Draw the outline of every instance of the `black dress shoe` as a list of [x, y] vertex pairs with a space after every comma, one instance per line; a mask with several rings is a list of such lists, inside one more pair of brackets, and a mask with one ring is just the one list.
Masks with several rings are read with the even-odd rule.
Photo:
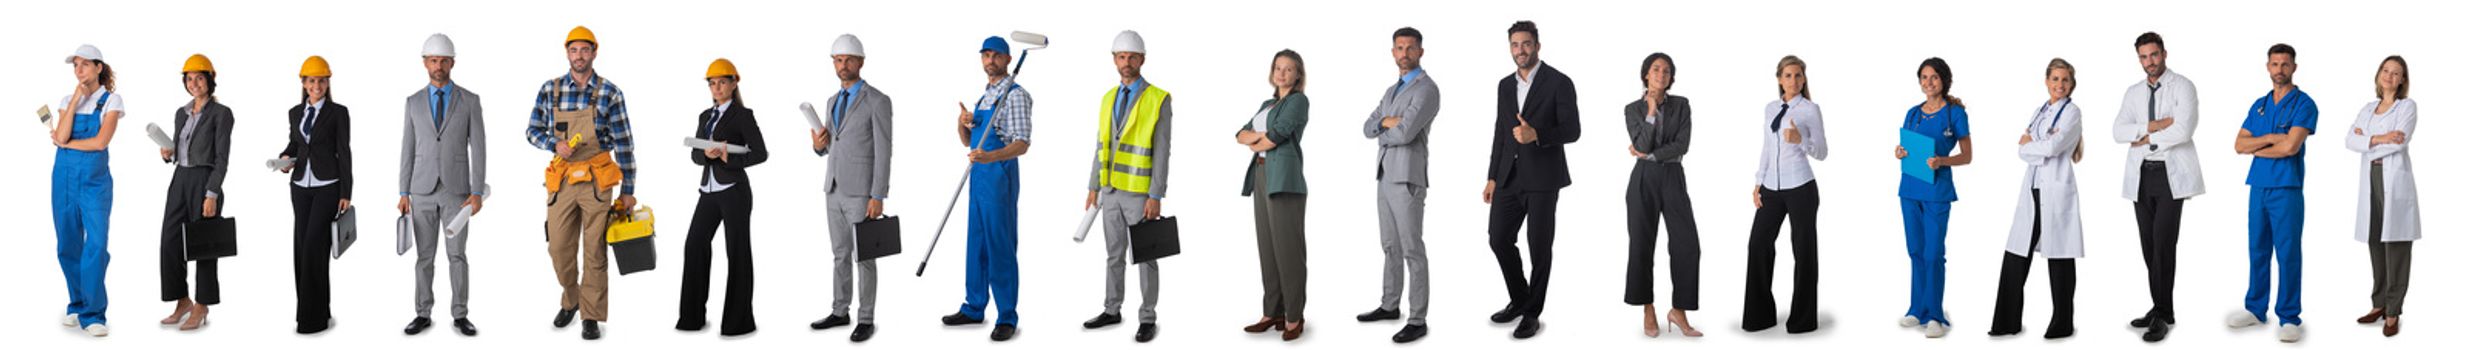
[[1387, 320], [1395, 320], [1401, 317], [1399, 310], [1380, 308], [1368, 312], [1362, 313], [1357, 315], [1356, 319], [1361, 322], [1371, 322]]
[[864, 342], [870, 339], [873, 335], [876, 327], [871, 323], [864, 323], [855, 325], [849, 338], [851, 342]]
[[2146, 342], [2157, 342], [2165, 340], [2172, 327], [2172, 323], [2162, 321], [2151, 322], [2142, 336], [2141, 339]]
[[432, 321], [427, 317], [415, 317], [403, 330], [404, 334], [409, 335], [417, 335], [423, 332], [432, 326]]
[[947, 326], [969, 325], [974, 324], [980, 324], [985, 322], [981, 319], [970, 317], [963, 313], [955, 313], [941, 318], [941, 322]]
[[1010, 340], [1016, 336], [1017, 331], [1015, 325], [1009, 324], [997, 324], [994, 328], [990, 336], [991, 340], [999, 342]]
[[1514, 305], [1510, 305], [1490, 315], [1490, 321], [1494, 323], [1506, 323], [1516, 321], [1521, 315], [1521, 308]]
[[2146, 328], [2150, 326], [2150, 322], [2151, 318], [2147, 316], [2136, 318], [2129, 322], [2129, 326], [2135, 328]]
[[702, 331], [707, 325], [706, 320], [698, 318], [680, 318], [674, 325], [674, 329], [681, 331]]
[[602, 337], [601, 331], [597, 321], [585, 320], [582, 323], [582, 329], [581, 338], [587, 340], [596, 340]]
[[1135, 334], [1134, 341], [1141, 343], [1146, 343], [1151, 341], [1155, 338], [1157, 331], [1157, 325], [1154, 323], [1142, 323], [1137, 330]]
[[2074, 333], [2074, 329], [2071, 323], [2053, 323], [2049, 325], [2043, 337], [2045, 339], [2061, 339], [2071, 337]]
[[753, 333], [759, 328], [750, 324], [742, 326], [733, 327], [723, 324], [720, 331], [720, 335], [724, 337], [738, 337], [748, 335]]
[[1533, 337], [1538, 334], [1542, 327], [1541, 323], [1537, 320], [1528, 318], [1518, 325], [1511, 335], [1516, 339], [1527, 339]]
[[1118, 314], [1112, 313], [1102, 313], [1082, 323], [1085, 329], [1096, 329], [1118, 324], [1122, 322], [1121, 318]]
[[827, 317], [809, 324], [810, 328], [816, 330], [822, 330], [848, 325], [850, 322], [848, 317], [841, 315], [831, 315]]
[[1816, 331], [1818, 327], [1812, 324], [1810, 324], [1803, 326], [1794, 324], [1786, 327], [1785, 331], [1789, 334], [1803, 334]]
[[458, 333], [464, 336], [476, 336], [479, 332], [475, 324], [464, 318], [457, 318], [454, 323], [454, 326]]
[[552, 322], [552, 325], [557, 328], [561, 328], [566, 327], [572, 323], [579, 309], [561, 309], [556, 314]]
[[1406, 326], [1394, 335], [1391, 340], [1396, 343], [1411, 343], [1417, 341], [1427, 335], [1427, 326], [1418, 324], [1412, 324]]

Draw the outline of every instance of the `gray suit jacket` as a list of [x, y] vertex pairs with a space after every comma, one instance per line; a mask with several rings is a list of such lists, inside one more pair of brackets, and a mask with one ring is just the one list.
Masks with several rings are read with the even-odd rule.
[[209, 100], [200, 114], [204, 118], [198, 121], [196, 130], [190, 132], [188, 122], [191, 110], [185, 102], [175, 111], [169, 136], [174, 137], [175, 141], [183, 134], [190, 135], [187, 156], [189, 163], [185, 166], [210, 168], [206, 186], [208, 195], [218, 197], [223, 194], [222, 185], [228, 172], [234, 121], [233, 112], [216, 100]]
[[[1426, 71], [1408, 83], [1400, 82], [1401, 90], [1392, 85], [1364, 125], [1364, 135], [1377, 141], [1379, 146], [1377, 178], [1380, 183], [1404, 183], [1419, 186], [1428, 186], [1428, 143], [1425, 137], [1440, 108], [1440, 91]], [[1401, 120], [1395, 128], [1381, 128], [1381, 120], [1387, 116], [1399, 116]]]
[[403, 193], [417, 195], [472, 195], [486, 190], [486, 143], [480, 97], [457, 83], [449, 93], [448, 106], [442, 118], [442, 125], [432, 120], [432, 98], [426, 85], [406, 98], [400, 161], [398, 190]]
[[[831, 109], [840, 102], [837, 92], [820, 110], [827, 128], [831, 128], [828, 148], [815, 151], [817, 155], [828, 156], [827, 164], [826, 195], [857, 195], [872, 198], [887, 198], [890, 185], [893, 137], [893, 104], [889, 97], [868, 82], [861, 85], [840, 120], [832, 122]], [[836, 156], [831, 156], [834, 150], [839, 151]]]

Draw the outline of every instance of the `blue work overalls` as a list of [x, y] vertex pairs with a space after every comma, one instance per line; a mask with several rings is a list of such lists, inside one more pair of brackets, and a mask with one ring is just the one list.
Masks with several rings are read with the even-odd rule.
[[[966, 247], [965, 303], [959, 311], [964, 315], [983, 321], [989, 297], [999, 303], [997, 324], [1017, 324], [1018, 318], [1016, 311], [1020, 284], [1017, 254], [1019, 167], [1017, 158], [992, 163], [972, 164], [969, 176], [968, 236]], [[988, 103], [980, 104], [974, 111], [975, 124], [970, 133], [981, 141], [971, 148], [988, 152], [1005, 148], [1009, 142], [999, 135], [986, 135], [998, 132], [993, 128], [995, 112], [1009, 92], [1019, 88], [1014, 83]]]
[[[104, 280], [110, 257], [107, 251], [109, 219], [113, 193], [113, 181], [109, 171], [107, 151], [88, 151], [60, 148], [56, 152], [51, 191], [54, 225], [56, 230], [58, 259], [71, 298], [65, 312], [77, 316], [80, 328], [106, 322], [105, 313], [108, 303]], [[107, 90], [88, 112], [74, 114], [70, 139], [85, 139], [97, 136], [101, 128], [102, 113], [113, 94]]]

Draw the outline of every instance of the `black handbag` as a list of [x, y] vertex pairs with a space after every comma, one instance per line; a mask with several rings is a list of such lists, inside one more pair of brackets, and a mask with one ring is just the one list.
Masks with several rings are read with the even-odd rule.
[[236, 256], [235, 219], [230, 217], [213, 217], [181, 224], [181, 238], [185, 247], [183, 260], [188, 261], [208, 260]]
[[1179, 254], [1180, 250], [1177, 219], [1173, 217], [1163, 217], [1158, 219], [1145, 221], [1130, 226], [1130, 237], [1132, 261], [1136, 263], [1147, 263], [1162, 258]]
[[887, 216], [882, 218], [864, 220], [855, 224], [858, 261], [869, 260], [901, 253], [901, 237], [900, 222], [898, 216]]

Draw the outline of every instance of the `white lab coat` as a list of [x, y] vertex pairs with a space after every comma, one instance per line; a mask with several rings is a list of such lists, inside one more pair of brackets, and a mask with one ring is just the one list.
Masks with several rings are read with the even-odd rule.
[[2346, 145], [2349, 150], [2361, 153], [2359, 164], [2358, 202], [2355, 227], [2355, 239], [2360, 242], [2379, 243], [2370, 241], [2370, 188], [2369, 180], [2371, 163], [2377, 159], [2383, 162], [2385, 191], [2384, 216], [2379, 218], [2384, 224], [2382, 242], [2411, 242], [2420, 238], [2421, 222], [2418, 207], [2416, 183], [2406, 143], [2377, 145], [2370, 145], [2370, 137], [2393, 131], [2401, 131], [2410, 143], [2418, 137], [2413, 131], [2416, 124], [2416, 106], [2412, 99], [2402, 99], [2395, 103], [2389, 113], [2375, 114], [2379, 101], [2365, 104], [2347, 134]]
[[2170, 70], [2163, 73], [2160, 79], [2161, 87], [2155, 96], [2160, 119], [2173, 119], [2175, 124], [2156, 133], [2147, 132], [2147, 126], [2150, 119], [2149, 103], [2153, 98], [2146, 81], [2138, 79], [2125, 90], [2123, 101], [2112, 131], [2115, 142], [2127, 145], [2121, 194], [2129, 201], [2139, 200], [2141, 165], [2153, 152], [2146, 146], [2129, 146], [2134, 142], [2146, 136], [2166, 161], [2171, 194], [2177, 199], [2186, 199], [2205, 192], [2201, 169], [2192, 134], [2198, 121], [2198, 101], [2194, 85], [2184, 77]]
[[[2080, 109], [2068, 98], [2040, 109], [2025, 132], [2032, 136], [2032, 142], [2020, 146], [2017, 153], [2027, 167], [2022, 184], [2006, 251], [2014, 255], [2027, 256], [2034, 249], [2049, 259], [2081, 258], [2084, 254], [2077, 188], [2072, 155], [2082, 142]], [[2037, 248], [2031, 246], [2034, 220], [2039, 224], [2040, 235]], [[2030, 191], [2035, 187], [2040, 193], [2035, 214]]]

